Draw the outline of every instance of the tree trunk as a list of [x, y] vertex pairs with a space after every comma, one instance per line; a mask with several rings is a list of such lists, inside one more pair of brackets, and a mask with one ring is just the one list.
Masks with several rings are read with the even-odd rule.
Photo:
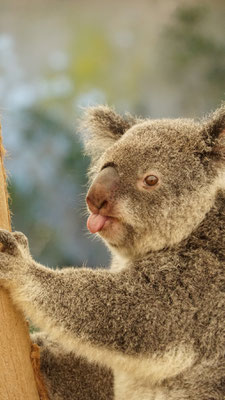
[[[32, 345], [29, 336], [27, 323], [19, 310], [18, 311], [12, 303], [7, 291], [0, 287], [0, 400], [33, 400], [46, 399], [47, 397], [39, 396], [36, 382], [37, 380], [35, 376], [31, 361], [31, 349]], [[2, 145], [1, 128], [0, 126], [0, 227], [11, 231], [10, 221], [10, 217], [8, 205], [8, 196], [6, 182], [6, 177], [3, 164], [3, 160], [4, 150]]]

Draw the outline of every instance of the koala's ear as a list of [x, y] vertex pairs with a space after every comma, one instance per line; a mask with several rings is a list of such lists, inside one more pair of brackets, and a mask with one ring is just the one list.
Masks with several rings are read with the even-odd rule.
[[131, 127], [137, 123], [137, 120], [129, 115], [129, 114], [124, 117], [118, 115], [115, 111], [110, 108], [106, 106], [88, 107], [85, 113], [80, 125], [81, 129], [84, 133], [85, 137], [84, 144], [86, 152], [89, 155], [94, 159], [96, 159], [109, 147], [116, 141]]
[[223, 103], [221, 107], [211, 114], [207, 119], [203, 121], [203, 128], [202, 132], [203, 136], [207, 149], [206, 153], [208, 157], [218, 160], [225, 161], [225, 103]]

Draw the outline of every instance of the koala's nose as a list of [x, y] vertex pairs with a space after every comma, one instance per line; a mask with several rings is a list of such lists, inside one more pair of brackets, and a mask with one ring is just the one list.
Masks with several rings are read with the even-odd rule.
[[104, 210], [105, 216], [109, 212], [115, 197], [115, 193], [118, 186], [119, 181], [119, 177], [117, 172], [114, 167], [106, 167], [100, 172], [92, 184], [87, 194], [86, 201], [91, 212], [98, 214], [100, 210]]

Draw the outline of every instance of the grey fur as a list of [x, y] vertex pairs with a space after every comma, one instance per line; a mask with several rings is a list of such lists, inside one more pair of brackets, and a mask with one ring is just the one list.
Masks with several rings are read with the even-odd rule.
[[[225, 105], [206, 119], [197, 121], [184, 119], [170, 120], [156, 120], [124, 119], [106, 107], [92, 108], [86, 115], [84, 124], [86, 131], [86, 151], [92, 156], [91, 173], [92, 181], [87, 200], [93, 212], [112, 217], [99, 233], [112, 251], [112, 270], [66, 269], [53, 271], [36, 263], [29, 254], [26, 242], [19, 234], [0, 231], [0, 240], [4, 245], [0, 258], [0, 280], [9, 290], [14, 301], [34, 323], [46, 332], [48, 338], [42, 342], [42, 365], [53, 399], [111, 399], [113, 382], [110, 368], [114, 375], [114, 399], [119, 400], [224, 400], [225, 394], [225, 276], [224, 271], [225, 251]], [[82, 384], [71, 376], [79, 377], [83, 381], [86, 371], [91, 384], [90, 391], [81, 390]], [[160, 181], [154, 186], [149, 188], [144, 182], [147, 175], [156, 175]], [[97, 363], [103, 367], [89, 367], [84, 358]], [[55, 368], [46, 366], [58, 364]]]
[[76, 357], [73, 352], [65, 352], [64, 348], [57, 343], [51, 342], [45, 334], [41, 333], [32, 334], [32, 340], [39, 345], [40, 349], [41, 363], [41, 370], [49, 396], [49, 400], [75, 399], [84, 400], [113, 400], [113, 377], [111, 372], [109, 369], [102, 367], [95, 363], [91, 363], [80, 357]]

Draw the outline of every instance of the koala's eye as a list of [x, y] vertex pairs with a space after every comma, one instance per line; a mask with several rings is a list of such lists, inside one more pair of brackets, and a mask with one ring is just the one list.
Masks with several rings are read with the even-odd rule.
[[158, 182], [158, 177], [157, 177], [153, 175], [148, 175], [150, 176], [145, 177], [144, 181], [147, 186], [153, 186], [157, 184]]

